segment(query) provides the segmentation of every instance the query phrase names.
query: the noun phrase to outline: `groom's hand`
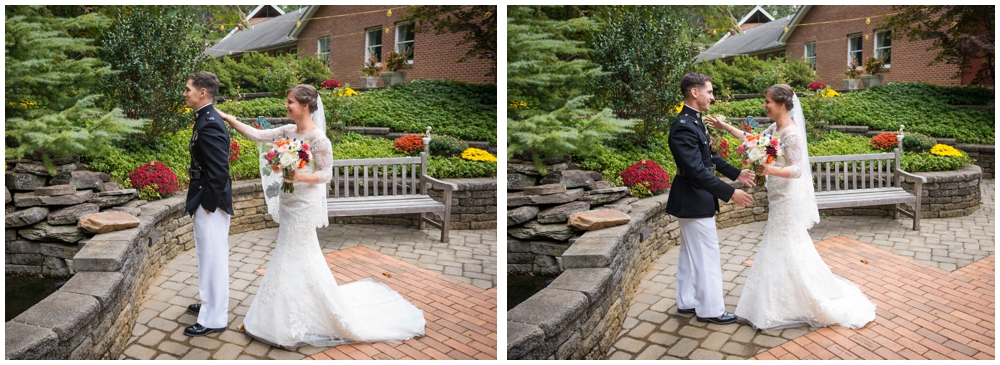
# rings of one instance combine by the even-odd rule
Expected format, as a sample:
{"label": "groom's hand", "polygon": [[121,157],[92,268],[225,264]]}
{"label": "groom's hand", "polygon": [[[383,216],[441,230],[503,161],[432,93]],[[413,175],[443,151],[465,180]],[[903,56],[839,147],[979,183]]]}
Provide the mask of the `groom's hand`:
{"label": "groom's hand", "polygon": [[754,181],[755,175],[754,173],[745,169],[741,171],[741,172],[737,180],[745,185],[749,187],[754,187],[755,185]]}
{"label": "groom's hand", "polygon": [[746,192],[742,190],[735,190],[731,200],[737,204],[743,207],[748,207],[752,205],[754,200],[752,196]]}

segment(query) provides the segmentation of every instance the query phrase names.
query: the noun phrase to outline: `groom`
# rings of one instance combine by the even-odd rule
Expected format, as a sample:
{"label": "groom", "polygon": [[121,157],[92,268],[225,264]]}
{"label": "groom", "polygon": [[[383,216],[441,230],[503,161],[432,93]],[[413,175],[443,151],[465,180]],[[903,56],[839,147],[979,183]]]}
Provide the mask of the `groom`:
{"label": "groom", "polygon": [[193,216],[193,226],[198,264],[199,292],[202,303],[190,305],[187,311],[198,316],[196,323],[183,331],[186,336],[204,336],[211,333],[225,331],[228,320],[229,279],[229,250],[228,237],[231,216],[233,215],[231,182],[228,161],[230,141],[224,122],[212,104],[219,87],[219,81],[214,74],[207,72],[197,72],[189,75],[183,95],[187,107],[195,111],[195,121],[189,146],[191,161],[189,172],[190,182],[185,211]]}
{"label": "groom", "polygon": [[723,299],[720,255],[714,215],[719,209],[718,200],[733,201],[741,206],[747,207],[753,203],[753,198],[748,193],[734,188],[714,175],[716,169],[731,180],[737,180],[748,186],[753,186],[753,173],[747,170],[741,170],[727,163],[712,149],[708,133],[702,118],[714,98],[710,77],[697,73],[688,73],[681,80],[681,90],[684,96],[684,105],[677,119],[670,127],[668,143],[678,169],[676,176],[672,183],[665,212],[678,218],[680,230],[680,248],[678,268],[677,308],[679,313],[696,315],[698,321],[719,324],[730,324],[736,321],[736,315],[725,311]]}

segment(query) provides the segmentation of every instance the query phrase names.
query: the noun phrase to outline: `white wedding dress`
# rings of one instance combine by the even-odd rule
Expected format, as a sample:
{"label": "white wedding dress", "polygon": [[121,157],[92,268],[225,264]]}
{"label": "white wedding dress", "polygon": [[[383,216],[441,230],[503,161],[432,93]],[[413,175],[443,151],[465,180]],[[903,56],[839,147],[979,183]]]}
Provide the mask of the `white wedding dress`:
{"label": "white wedding dress", "polygon": [[[769,202],[769,214],[764,233],[735,312],[737,316],[750,322],[754,328],[765,330],[804,326],[821,327],[836,325],[847,328],[859,328],[875,319],[875,307],[854,283],[832,273],[819,255],[807,230],[819,221],[807,159],[806,140],[799,128],[789,126],[778,132],[784,147],[784,166],[792,170],[791,178],[767,176],[766,185]],[[776,122],[766,132],[774,133]]]}
{"label": "white wedding dress", "polygon": [[279,221],[280,225],[276,244],[260,286],[244,320],[244,328],[249,335],[271,345],[287,347],[310,345],[321,347],[335,346],[346,343],[400,341],[423,335],[425,324],[423,312],[384,284],[368,279],[338,285],[325,259],[318,242],[316,229],[328,225],[325,197],[326,184],[331,178],[333,161],[331,143],[319,128],[302,136],[295,133],[296,126],[292,124],[269,130],[251,130],[249,139],[259,142],[269,142],[281,136],[300,139],[309,138],[314,161],[299,171],[303,173],[317,172],[324,180],[321,184],[294,183],[294,193],[280,192]]}

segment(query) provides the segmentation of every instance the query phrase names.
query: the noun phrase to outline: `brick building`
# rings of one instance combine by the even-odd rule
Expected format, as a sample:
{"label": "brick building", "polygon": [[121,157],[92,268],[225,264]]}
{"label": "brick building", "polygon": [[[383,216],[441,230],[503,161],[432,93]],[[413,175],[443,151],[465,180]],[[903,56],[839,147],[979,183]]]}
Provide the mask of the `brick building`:
{"label": "brick building", "polygon": [[708,60],[719,58],[730,61],[735,54],[749,54],[763,58],[771,56],[784,55],[790,59],[800,59],[812,63],[820,81],[835,88],[840,88],[852,59],[860,64],[869,57],[887,54],[887,63],[883,83],[916,81],[949,86],[968,85],[978,68],[970,70],[960,79],[952,78],[958,69],[957,65],[938,63],[932,66],[926,66],[938,54],[938,50],[928,50],[933,41],[909,41],[902,37],[893,38],[890,31],[882,25],[882,14],[893,13],[891,6],[807,6],[802,7],[789,18],[783,18],[749,29],[742,35],[723,38],[720,42],[699,55],[699,59]]}
{"label": "brick building", "polygon": [[[496,83],[496,76],[485,76],[497,65],[494,61],[471,59],[461,63],[455,62],[465,54],[471,45],[456,46],[464,34],[458,33],[436,35],[432,32],[423,33],[414,31],[413,22],[407,19],[407,6],[400,5],[356,6],[310,6],[255,24],[254,29],[237,32],[212,48],[208,53],[218,56],[227,55],[238,58],[240,53],[251,51],[266,52],[270,54],[293,53],[320,58],[327,62],[336,79],[353,84],[359,84],[362,68],[369,55],[374,54],[379,61],[390,53],[407,47],[411,49],[410,68],[402,71],[407,72],[407,81],[418,79],[446,79],[474,83]],[[231,53],[234,48],[239,51]]]}

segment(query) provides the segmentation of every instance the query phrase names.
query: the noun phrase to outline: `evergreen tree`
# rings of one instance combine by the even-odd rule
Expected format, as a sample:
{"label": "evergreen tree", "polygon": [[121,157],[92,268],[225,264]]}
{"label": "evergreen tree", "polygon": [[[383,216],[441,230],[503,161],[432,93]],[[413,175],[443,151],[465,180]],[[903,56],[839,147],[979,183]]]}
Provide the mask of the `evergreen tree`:
{"label": "evergreen tree", "polygon": [[52,158],[68,157],[85,151],[99,153],[111,143],[138,129],[145,122],[123,118],[121,110],[106,111],[95,107],[99,96],[94,90],[97,84],[110,77],[110,70],[93,57],[95,50],[93,40],[79,35],[92,34],[106,23],[106,19],[93,12],[68,18],[54,16],[47,8],[39,6],[5,6],[5,152],[7,156],[19,158],[38,152],[47,163]]}
{"label": "evergreen tree", "polygon": [[202,55],[204,43],[191,38],[196,28],[194,18],[166,7],[154,6],[124,6],[111,9],[112,24],[101,34],[99,55],[117,74],[101,83],[102,89],[109,98],[111,104],[123,108],[125,115],[131,118],[147,118],[152,120],[132,146],[149,145],[164,135],[186,127],[191,121],[191,115],[187,111],[182,95],[189,74],[199,70],[198,65],[206,56]]}
{"label": "evergreen tree", "polygon": [[581,17],[560,21],[550,20],[539,6],[508,7],[508,76],[508,156],[529,151],[539,165],[542,157],[560,157],[566,154],[583,157],[599,152],[602,143],[629,129],[636,121],[616,119],[610,109],[597,111],[586,104],[592,96],[583,94],[592,79],[601,75],[600,67],[586,58],[590,52],[584,41],[572,39],[591,32],[598,25],[593,19]]}
{"label": "evergreen tree", "polygon": [[693,51],[692,35],[696,32],[687,26],[687,17],[682,7],[666,6],[608,6],[598,13],[604,28],[594,36],[594,61],[599,64],[606,73],[596,79],[594,89],[602,105],[610,106],[618,118],[643,120],[632,136],[635,142],[643,143],[658,132],[664,132],[675,114],[674,107],[684,99],[680,90],[680,79],[690,70],[693,61],[690,56]]}

